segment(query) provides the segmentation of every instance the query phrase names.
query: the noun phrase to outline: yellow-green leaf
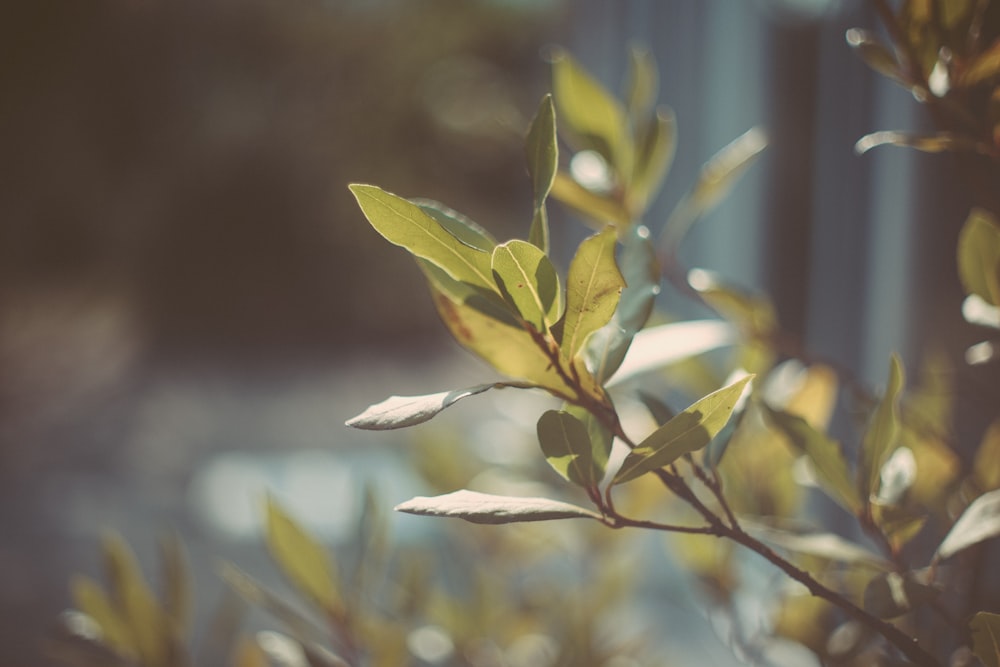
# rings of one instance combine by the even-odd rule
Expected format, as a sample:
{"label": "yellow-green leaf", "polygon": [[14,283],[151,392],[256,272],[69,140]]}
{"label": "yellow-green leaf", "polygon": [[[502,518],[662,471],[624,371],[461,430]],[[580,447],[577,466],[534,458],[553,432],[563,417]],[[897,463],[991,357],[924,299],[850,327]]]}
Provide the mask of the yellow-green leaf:
{"label": "yellow-green leaf", "polygon": [[266,504],[266,542],[271,555],[292,584],[325,612],[332,614],[341,614],[342,608],[336,570],[325,548],[282,509],[274,499],[269,497]]}
{"label": "yellow-green leaf", "polygon": [[582,241],[570,265],[567,280],[566,313],[562,328],[561,353],[564,359],[572,359],[583,346],[589,335],[610,321],[618,305],[619,298],[625,283],[615,261],[617,238],[614,228],[609,227],[603,231]]}
{"label": "yellow-green leaf", "polygon": [[676,145],[676,119],[673,111],[667,107],[661,107],[645,126],[640,126],[637,132],[636,162],[633,172],[633,176],[626,193],[628,208],[633,218],[638,219],[642,217],[666,176],[674,157]]}
{"label": "yellow-green leaf", "polygon": [[985,667],[1000,667],[1000,614],[985,612],[978,612],[974,616],[969,625],[972,638],[973,652],[982,662]]}
{"label": "yellow-green leaf", "polygon": [[990,47],[978,55],[963,72],[959,79],[960,86],[971,86],[997,76],[1000,72],[1000,37],[992,43]]}
{"label": "yellow-green leaf", "polygon": [[845,37],[847,42],[870,68],[894,80],[902,82],[899,65],[893,53],[886,47],[874,38],[866,31],[851,27],[846,33]]}
{"label": "yellow-green leaf", "polygon": [[629,52],[629,66],[626,80],[627,100],[627,109],[634,128],[638,127],[656,103],[659,90],[659,76],[656,62],[650,51],[645,48],[632,47]]}
{"label": "yellow-green leaf", "polygon": [[1000,306],[1000,228],[995,217],[987,211],[977,208],[970,213],[960,233],[958,244],[958,261],[959,277],[967,293],[976,295],[994,306]]}
{"label": "yellow-green leaf", "polygon": [[591,441],[585,424],[568,412],[564,411],[549,410],[543,414],[537,423],[537,434],[542,451],[550,465],[564,478],[585,488],[595,488],[603,476],[603,468],[597,465],[593,457]]}
{"label": "yellow-green leaf", "polygon": [[126,658],[136,658],[136,646],[126,619],[121,615],[115,605],[97,583],[88,577],[76,574],[70,581],[71,595],[75,608],[97,623],[101,631],[102,641]]}
{"label": "yellow-green leaf", "polygon": [[1000,421],[994,421],[987,429],[977,450],[973,462],[972,475],[982,491],[991,491],[1000,488]]}
{"label": "yellow-green leaf", "polygon": [[549,259],[540,248],[529,242],[513,240],[496,247],[493,252],[491,266],[496,285],[506,301],[516,309],[522,319],[540,332],[548,332],[561,316],[562,305],[560,281],[557,272]]}
{"label": "yellow-green leaf", "polygon": [[629,453],[614,479],[615,484],[627,482],[653,470],[669,465],[685,454],[692,453],[706,446],[725,426],[752,376],[747,376],[730,385],[705,396],[656,430]]}
{"label": "yellow-green leaf", "polygon": [[595,223],[598,228],[602,228],[607,224],[614,224],[626,227],[631,221],[631,217],[628,211],[617,201],[611,197],[602,195],[591,191],[585,188],[564,172],[560,171],[556,176],[551,193],[553,197],[585,216],[590,222]]}
{"label": "yellow-green leaf", "polygon": [[422,198],[409,200],[436,221],[449,233],[463,243],[473,248],[490,253],[497,244],[496,239],[485,229],[463,214],[452,209],[437,201]]}
{"label": "yellow-green leaf", "polygon": [[898,356],[893,354],[891,358],[888,382],[883,396],[876,408],[866,431],[862,442],[861,463],[859,470],[861,499],[866,503],[877,495],[882,466],[897,444],[899,432],[899,400],[905,381],[902,363]]}
{"label": "yellow-green leaf", "polygon": [[533,220],[529,235],[529,241],[537,246],[544,253],[549,252],[549,234],[545,202],[552,188],[558,168],[558,147],[556,135],[556,120],[554,106],[551,95],[545,95],[527,134],[525,147],[529,173],[532,179],[534,211]]}
{"label": "yellow-green leaf", "polygon": [[462,242],[416,204],[371,185],[353,184],[350,188],[363,212],[374,229],[390,242],[406,249],[412,254],[434,264],[457,280],[488,289],[494,288],[490,273],[490,254]]}
{"label": "yellow-green leaf", "polygon": [[173,620],[180,636],[185,636],[190,626],[192,606],[191,577],[185,552],[179,537],[175,534],[170,534],[161,541],[160,548],[163,576],[164,600],[166,612]]}

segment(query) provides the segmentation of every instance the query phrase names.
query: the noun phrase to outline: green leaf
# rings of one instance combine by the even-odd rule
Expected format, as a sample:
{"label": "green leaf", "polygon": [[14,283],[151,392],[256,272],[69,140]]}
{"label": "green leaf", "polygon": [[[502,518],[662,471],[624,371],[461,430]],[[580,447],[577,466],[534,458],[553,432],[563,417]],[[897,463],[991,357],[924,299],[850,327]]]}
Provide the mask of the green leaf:
{"label": "green leaf", "polygon": [[598,383],[604,385],[616,372],[621,366],[625,359],[635,335],[625,331],[613,321],[591,333],[587,338],[584,350],[584,362]]}
{"label": "green leaf", "polygon": [[564,172],[560,171],[557,175],[552,188],[551,195],[566,205],[571,207],[601,228],[608,224],[613,224],[625,227],[631,223],[631,213],[624,208],[620,202],[609,196],[605,196],[591,191],[585,188]]}
{"label": "green leaf", "polygon": [[863,438],[859,474],[859,488],[862,501],[868,502],[877,495],[882,466],[897,444],[900,429],[899,424],[899,399],[905,382],[903,366],[898,356],[893,354],[891,358],[888,383],[884,394],[876,408]]}
{"label": "green leaf", "polygon": [[635,334],[645,327],[653,310],[656,298],[660,292],[660,269],[654,246],[650,239],[650,231],[643,225],[633,225],[621,233],[620,240],[622,247],[621,261],[622,275],[626,285],[622,292],[614,318],[615,322],[624,330]]}
{"label": "green leaf", "polygon": [[568,403],[563,406],[563,410],[574,417],[585,426],[591,445],[591,451],[590,455],[596,468],[600,470],[598,481],[602,479],[608,463],[613,441],[612,432],[590,410]]}
{"label": "green leaf", "polygon": [[403,428],[426,422],[461,399],[482,393],[491,389],[513,386],[525,386],[514,383],[497,382],[477,385],[467,388],[418,396],[392,396],[379,403],[371,405],[363,412],[347,421],[345,425],[364,430],[387,430]]}
{"label": "green leaf", "polygon": [[595,79],[564,51],[558,51],[554,54],[553,73],[554,96],[561,121],[579,149],[592,149],[598,151],[615,170],[622,184],[629,182],[634,161],[632,139],[625,111],[620,103]]}
{"label": "green leaf", "polygon": [[615,261],[615,252],[617,240],[614,228],[610,227],[581,243],[570,265],[567,280],[566,312],[562,330],[561,353],[564,359],[574,358],[586,341],[587,336],[609,322],[617,308],[620,295],[625,283]]}
{"label": "green leaf", "polygon": [[899,64],[891,51],[866,31],[851,27],[845,34],[846,41],[870,68],[898,82],[903,83]]}
{"label": "green leaf", "polygon": [[979,54],[975,58],[963,72],[959,78],[959,86],[972,86],[997,76],[1000,72],[1000,38],[997,38],[986,50]]}
{"label": "green leaf", "polygon": [[545,498],[500,496],[465,490],[460,490],[448,494],[432,497],[417,497],[396,506],[396,511],[417,515],[460,518],[473,523],[486,524],[498,524],[539,521],[573,518],[582,518],[601,519],[600,515],[590,510],[566,503]]}
{"label": "green leaf", "polygon": [[169,664],[172,653],[171,641],[173,631],[160,605],[142,574],[134,554],[122,538],[112,532],[103,539],[103,554],[113,602],[132,634],[132,642],[143,664],[153,666]]}
{"label": "green leaf", "polygon": [[980,659],[985,667],[1000,667],[1000,614],[985,612],[977,612],[970,622],[969,627],[971,632],[973,653]]}
{"label": "green leaf", "polygon": [[343,611],[335,569],[327,552],[321,544],[307,532],[284,511],[273,498],[268,497],[266,505],[266,542],[271,555],[290,582],[303,594],[327,613],[337,615]]}
{"label": "green leaf", "polygon": [[960,280],[967,293],[976,295],[993,306],[1000,306],[1000,228],[995,217],[985,210],[977,208],[970,213],[959,235],[958,248],[958,267]]}
{"label": "green leaf", "polygon": [[563,477],[573,483],[586,488],[596,488],[603,475],[603,468],[594,460],[591,441],[585,424],[568,412],[564,411],[549,410],[542,415],[537,424],[537,433],[543,454],[550,465]]}
{"label": "green leaf", "polygon": [[820,484],[830,497],[852,514],[857,514],[863,505],[838,442],[829,438],[815,429],[804,419],[795,415],[765,407],[766,413],[770,419],[785,435],[794,448],[807,457]]}
{"label": "green leaf", "polygon": [[390,242],[406,249],[412,254],[433,263],[455,279],[492,290],[493,282],[490,276],[490,254],[461,241],[416,204],[371,185],[354,184],[349,186],[364,214],[375,230]]}
{"label": "green leaf", "polygon": [[632,47],[629,51],[629,66],[626,77],[627,103],[628,114],[631,119],[633,127],[638,127],[643,119],[647,116],[657,100],[659,85],[659,76],[656,62],[650,51],[645,48]]}
{"label": "green leaf", "polygon": [[523,320],[540,332],[549,332],[560,318],[562,308],[560,280],[552,263],[542,250],[529,242],[513,240],[497,246],[492,254],[492,271],[498,288],[505,299],[519,314]]}
{"label": "green leaf", "polygon": [[982,495],[975,499],[963,512],[939,546],[934,557],[935,562],[946,559],[956,553],[988,539],[1000,535],[1000,490],[995,490]]}
{"label": "green leaf", "polygon": [[534,214],[528,240],[545,253],[549,252],[549,234],[545,202],[552,188],[558,169],[558,147],[556,135],[556,120],[554,107],[551,95],[545,95],[529,129],[525,146],[529,173],[532,180]]}
{"label": "green leaf", "polygon": [[497,244],[496,240],[489,232],[466,216],[436,201],[425,199],[411,199],[411,203],[415,204],[425,213],[436,221],[449,233],[463,243],[475,249],[490,253]]}
{"label": "green leaf", "polygon": [[948,132],[943,132],[931,135],[917,135],[894,131],[878,131],[864,136],[855,143],[855,151],[859,154],[863,154],[876,147],[890,145],[912,148],[923,152],[936,153],[947,151],[956,151],[977,153],[990,155],[992,151],[991,147],[964,136]]}
{"label": "green leaf", "polygon": [[636,161],[631,182],[627,191],[628,208],[633,218],[641,218],[666,177],[674,157],[676,146],[676,120],[673,110],[662,106],[645,126],[639,126],[636,154]]}
{"label": "green leaf", "polygon": [[137,649],[127,618],[122,615],[100,586],[94,580],[82,575],[74,575],[70,585],[71,595],[75,608],[97,623],[101,631],[101,640],[125,658],[135,658]]}
{"label": "green leaf", "polygon": [[678,203],[665,224],[663,235],[665,245],[669,248],[676,248],[693,223],[717,205],[767,145],[766,134],[755,126],[723,148],[703,166],[698,181],[693,189]]}
{"label": "green leaf", "polygon": [[940,596],[941,590],[927,582],[928,569],[921,572],[908,572],[904,573],[892,572],[880,573],[870,580],[866,587],[863,600],[865,610],[879,618],[888,619],[900,616]]}
{"label": "green leaf", "polygon": [[706,446],[727,423],[741,395],[753,376],[747,376],[702,398],[655,431],[629,453],[614,479],[614,484],[620,484],[634,479],[646,473],[669,465],[685,454],[692,453]]}

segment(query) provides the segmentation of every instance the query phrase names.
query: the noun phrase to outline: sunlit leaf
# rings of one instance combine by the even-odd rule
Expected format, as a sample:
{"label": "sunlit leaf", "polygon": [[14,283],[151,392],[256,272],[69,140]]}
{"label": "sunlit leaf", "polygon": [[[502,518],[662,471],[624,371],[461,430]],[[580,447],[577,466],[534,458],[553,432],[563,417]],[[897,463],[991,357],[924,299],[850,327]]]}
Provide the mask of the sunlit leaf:
{"label": "sunlit leaf", "polygon": [[889,377],[885,391],[875,410],[864,436],[862,443],[861,460],[859,468],[859,483],[862,501],[866,502],[877,494],[882,466],[895,447],[898,439],[899,431],[899,400],[904,384],[904,373],[902,364],[898,356],[894,354],[891,359]]}
{"label": "sunlit leaf", "polygon": [[482,384],[460,389],[419,396],[392,396],[379,403],[370,406],[360,414],[348,420],[345,425],[364,430],[389,430],[407,427],[426,422],[461,399],[483,393],[491,389],[515,386],[520,386],[515,383],[498,382]]}
{"label": "sunlit leaf", "polygon": [[540,332],[549,332],[560,317],[562,309],[561,287],[558,275],[552,263],[540,248],[529,242],[513,240],[497,246],[492,255],[492,270],[497,286],[507,302],[516,309],[521,318]]}
{"label": "sunlit leaf", "polygon": [[542,415],[537,424],[537,434],[543,454],[550,465],[567,480],[586,488],[595,488],[603,476],[603,469],[594,458],[590,436],[584,423],[568,412],[564,411],[549,410]]}
{"label": "sunlit leaf", "polygon": [[395,507],[397,511],[418,515],[459,518],[475,523],[488,524],[498,524],[574,518],[585,518],[600,519],[600,515],[590,510],[559,501],[544,498],[499,496],[466,490],[461,490],[452,493],[434,497],[416,497]]}
{"label": "sunlit leaf", "polygon": [[752,376],[748,376],[702,398],[656,430],[629,453],[614,479],[615,484],[624,483],[651,471],[669,465],[685,454],[692,453],[706,446],[725,425]]}
{"label": "sunlit leaf", "polygon": [[327,613],[338,614],[342,609],[336,570],[326,549],[283,510],[273,498],[268,497],[266,505],[266,542],[271,555],[289,580],[296,588]]}
{"label": "sunlit leaf", "polygon": [[900,616],[940,596],[941,590],[927,582],[927,571],[919,572],[908,572],[904,573],[892,572],[878,574],[868,584],[864,593],[864,607],[866,611],[880,618],[888,619]]}
{"label": "sunlit leaf", "polygon": [[128,623],[128,618],[122,615],[100,586],[90,578],[76,574],[71,580],[70,589],[75,608],[94,621],[99,627],[102,641],[125,657],[135,657],[136,647]]}
{"label": "sunlit leaf", "polygon": [[637,138],[636,161],[631,182],[627,191],[628,207],[633,217],[638,219],[643,215],[662,184],[672,164],[676,148],[676,120],[673,110],[668,107],[661,107],[645,126],[641,127]]}
{"label": "sunlit leaf", "polygon": [[902,78],[899,65],[893,53],[866,31],[851,27],[845,34],[846,41],[869,67],[885,76],[902,83]]}
{"label": "sunlit leaf", "polygon": [[614,168],[622,182],[629,182],[633,160],[633,148],[626,113],[620,102],[616,99],[566,52],[556,51],[553,58],[553,92],[561,124],[565,128],[578,149],[592,149],[598,151]]}
{"label": "sunlit leaf", "polygon": [[913,148],[924,152],[935,153],[946,151],[958,151],[979,153],[989,155],[993,150],[989,147],[965,136],[946,132],[930,135],[917,135],[894,131],[878,131],[864,136],[855,143],[855,151],[859,154],[863,154],[876,147],[887,145]]}
{"label": "sunlit leaf", "polygon": [[973,653],[980,659],[985,667],[1000,667],[1000,614],[985,612],[978,612],[973,617],[969,624],[972,640]]}
{"label": "sunlit leaf", "polygon": [[564,204],[572,208],[594,223],[598,228],[602,228],[607,224],[613,224],[625,227],[631,223],[631,215],[618,201],[611,197],[590,191],[578,183],[570,176],[561,170],[556,177],[550,194]]}
{"label": "sunlit leaf", "polygon": [[760,128],[754,127],[723,148],[703,166],[698,181],[692,191],[687,194],[675,208],[666,223],[663,233],[664,245],[669,248],[676,248],[694,221],[715,207],[731,189],[738,179],[761,153],[767,145],[766,135]]}
{"label": "sunlit leaf", "polygon": [[994,490],[980,496],[969,505],[955,523],[936,551],[935,556],[936,561],[944,560],[956,553],[981,542],[1000,535],[1000,490]]}
{"label": "sunlit leaf", "polygon": [[892,564],[862,546],[831,533],[792,531],[743,520],[743,525],[750,534],[764,542],[797,553],[814,556],[833,561],[856,565],[864,565],[883,570],[892,570]]}
{"label": "sunlit leaf", "polygon": [[622,364],[612,376],[607,386],[620,384],[636,376],[711,350],[732,345],[737,341],[737,333],[729,323],[719,320],[693,320],[646,328],[635,336]]}
{"label": "sunlit leaf", "polygon": [[371,185],[353,184],[350,189],[370,224],[387,240],[436,265],[455,279],[488,289],[494,289],[490,271],[490,254],[460,240],[416,204]]}
{"label": "sunlit leaf", "polygon": [[560,350],[564,359],[572,359],[583,346],[588,336],[609,321],[617,308],[620,294],[625,284],[615,260],[617,238],[614,228],[609,228],[583,241],[580,245],[570,265],[567,280],[566,312],[563,323]]}
{"label": "sunlit leaf", "polygon": [[549,234],[545,202],[552,188],[558,169],[558,147],[556,135],[556,120],[554,106],[551,95],[545,95],[527,134],[525,147],[529,173],[532,179],[534,214],[528,240],[545,253],[549,252]]}
{"label": "sunlit leaf", "polygon": [[411,199],[411,203],[419,206],[421,210],[436,221],[449,233],[463,243],[473,248],[490,253],[497,243],[495,238],[489,232],[466,216],[436,201],[425,199]]}
{"label": "sunlit leaf", "polygon": [[972,474],[976,482],[983,491],[991,491],[1000,488],[1000,421],[994,421],[987,429],[977,450],[973,461]]}
{"label": "sunlit leaf", "polygon": [[802,418],[782,411],[767,409],[768,417],[785,435],[793,446],[807,457],[822,487],[831,497],[854,515],[862,508],[862,503],[839,444],[814,428]]}
{"label": "sunlit leaf", "polygon": [[963,86],[972,86],[997,76],[1000,72],[1000,37],[984,51],[976,56],[959,77],[959,84]]}
{"label": "sunlit leaf", "polygon": [[981,208],[972,210],[959,235],[958,248],[958,261],[959,277],[967,293],[975,295],[994,306],[1000,306],[1000,226],[994,216]]}

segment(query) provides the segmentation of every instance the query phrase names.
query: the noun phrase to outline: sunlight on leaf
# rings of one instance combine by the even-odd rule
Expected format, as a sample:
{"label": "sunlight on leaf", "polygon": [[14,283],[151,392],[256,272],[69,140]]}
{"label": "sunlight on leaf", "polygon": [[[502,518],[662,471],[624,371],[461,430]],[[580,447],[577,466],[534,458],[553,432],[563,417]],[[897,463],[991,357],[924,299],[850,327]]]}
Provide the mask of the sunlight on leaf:
{"label": "sunlight on leaf", "polygon": [[397,511],[418,515],[460,518],[473,523],[488,524],[499,524],[574,518],[601,519],[600,515],[590,510],[566,503],[545,498],[500,496],[465,490],[460,490],[452,493],[434,497],[416,497],[395,507]]}
{"label": "sunlight on leaf", "polygon": [[562,292],[559,277],[549,258],[535,245],[524,241],[513,240],[497,246],[493,251],[491,268],[498,288],[505,299],[519,314],[521,318],[540,332],[549,332],[561,316],[562,308]]}
{"label": "sunlight on leaf", "polygon": [[994,490],[980,496],[969,505],[955,523],[936,551],[934,561],[940,561],[946,559],[958,552],[986,540],[1000,535],[1000,490]]}
{"label": "sunlight on leaf", "polygon": [[611,319],[618,305],[620,294],[625,284],[615,260],[616,231],[610,227],[600,233],[590,237],[581,243],[570,265],[567,280],[566,312],[563,324],[560,351],[563,359],[572,359],[583,346],[588,336]]}
{"label": "sunlight on leaf", "polygon": [[645,328],[635,336],[622,364],[607,383],[608,387],[620,384],[640,374],[722,347],[733,345],[738,339],[737,334],[731,325],[720,320],[694,320]]}
{"label": "sunlight on leaf", "polygon": [[407,427],[426,422],[461,399],[482,393],[491,389],[515,386],[528,386],[505,382],[480,384],[467,388],[419,396],[392,396],[379,403],[371,405],[362,413],[348,420],[345,425],[364,430],[389,430]]}
{"label": "sunlight on leaf", "polygon": [[970,213],[959,235],[958,248],[958,260],[959,276],[966,293],[977,296],[991,306],[1000,306],[1000,228],[995,217],[983,209],[976,208]]}

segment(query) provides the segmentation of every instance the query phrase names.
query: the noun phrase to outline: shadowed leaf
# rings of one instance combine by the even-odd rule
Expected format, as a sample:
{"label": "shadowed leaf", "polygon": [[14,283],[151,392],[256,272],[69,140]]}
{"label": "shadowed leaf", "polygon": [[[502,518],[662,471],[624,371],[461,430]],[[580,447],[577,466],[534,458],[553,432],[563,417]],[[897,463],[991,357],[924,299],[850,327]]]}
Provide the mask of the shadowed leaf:
{"label": "shadowed leaf", "polygon": [[596,225],[599,229],[608,224],[613,224],[625,227],[631,223],[630,213],[617,201],[610,197],[593,192],[585,188],[564,172],[560,171],[557,175],[553,184],[551,195],[564,204],[574,209]]}
{"label": "shadowed leaf", "polygon": [[452,493],[434,497],[416,497],[395,507],[397,511],[418,515],[459,518],[473,523],[488,524],[500,524],[574,518],[600,519],[600,515],[590,510],[559,501],[544,498],[500,496],[465,490],[461,490]]}
{"label": "shadowed leaf", "polygon": [[1000,72],[1000,39],[996,39],[991,46],[977,56],[962,73],[959,79],[960,86],[971,86],[997,76]]}
{"label": "shadowed leaf", "polygon": [[890,50],[874,38],[866,31],[854,28],[846,31],[845,38],[847,42],[870,68],[898,82],[903,83],[898,62]]}
{"label": "shadowed leaf", "polygon": [[627,191],[628,206],[634,218],[641,218],[666,177],[674,157],[676,146],[676,119],[673,111],[668,107],[660,107],[647,125],[639,131],[637,143],[636,160],[632,180]]}
{"label": "shadowed leaf", "polygon": [[963,136],[946,132],[930,135],[916,135],[894,131],[878,131],[864,136],[855,143],[855,151],[859,154],[863,154],[876,147],[890,145],[913,148],[924,152],[935,153],[946,151],[956,151],[971,152],[989,155],[993,152],[990,147]]}
{"label": "shadowed leaf", "polygon": [[516,309],[522,319],[533,326],[538,332],[549,332],[559,319],[562,309],[561,286],[557,272],[548,257],[535,245],[524,241],[513,240],[497,246],[492,253],[491,269],[497,286],[507,302]]}
{"label": "shadowed leaf", "polygon": [[625,283],[615,261],[616,235],[614,228],[610,227],[599,233],[584,240],[580,245],[570,265],[567,280],[566,312],[563,322],[560,351],[563,359],[572,359],[583,346],[588,336],[611,319],[618,305],[620,295]]}
{"label": "shadowed leaf", "polygon": [[900,616],[940,596],[941,590],[927,582],[927,570],[920,572],[908,572],[904,573],[892,572],[882,573],[876,576],[867,584],[864,594],[864,606],[865,610],[880,618],[888,619]]}
{"label": "shadowed leaf", "polygon": [[537,424],[537,434],[543,454],[550,465],[567,480],[586,488],[595,488],[603,476],[603,469],[594,458],[591,441],[586,425],[569,412],[550,410],[542,415]]}

